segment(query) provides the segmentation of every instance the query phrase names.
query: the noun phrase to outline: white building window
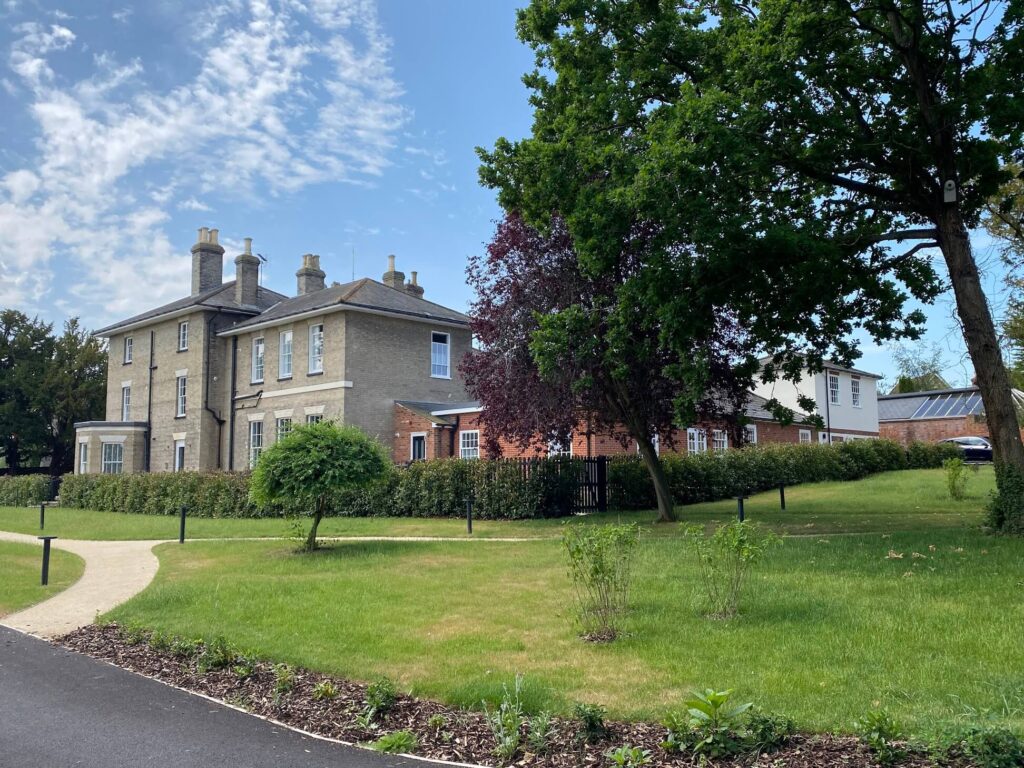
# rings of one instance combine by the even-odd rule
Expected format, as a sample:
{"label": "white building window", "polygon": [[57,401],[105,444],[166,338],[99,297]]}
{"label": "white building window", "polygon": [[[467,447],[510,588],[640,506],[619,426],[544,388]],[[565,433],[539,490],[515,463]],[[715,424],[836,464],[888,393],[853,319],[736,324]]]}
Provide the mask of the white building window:
{"label": "white building window", "polygon": [[122,386],[121,407],[121,421],[126,422],[131,421],[131,387],[130,386]]}
{"label": "white building window", "polygon": [[460,431],[460,458],[465,459],[479,459],[480,455],[479,430]]}
{"label": "white building window", "polygon": [[840,380],[838,374],[828,372],[828,391],[829,403],[832,405],[840,405]]}
{"label": "white building window", "polygon": [[812,442],[812,438],[811,431],[807,429],[799,429],[799,443],[804,444],[809,444]]}
{"label": "white building window", "polygon": [[286,436],[292,431],[293,421],[291,418],[278,418],[276,421],[276,440],[280,440]]}
{"label": "white building window", "polygon": [[306,414],[306,424],[308,425],[320,423],[323,421],[323,414]]}
{"label": "white building window", "polygon": [[860,377],[855,376],[851,378],[851,405],[854,407],[861,408],[861,382]]}
{"label": "white building window", "polygon": [[264,379],[265,355],[265,341],[263,337],[253,339],[252,343],[251,366],[251,383],[262,383]]}
{"label": "white building window", "polygon": [[284,379],[292,377],[292,345],[293,335],[291,330],[280,332],[279,343],[279,378]]}
{"label": "white building window", "polygon": [[184,351],[188,349],[188,335],[189,325],[188,321],[181,321],[178,326],[178,351]]}
{"label": "white building window", "polygon": [[[660,456],[660,435],[656,433],[652,435],[652,441],[653,445],[656,455]],[[641,456],[640,450],[640,446],[637,442],[637,454]]]}
{"label": "white building window", "polygon": [[744,425],[745,439],[748,444],[756,445],[758,442],[758,436],[757,425],[753,424]]}
{"label": "white building window", "polygon": [[187,376],[178,376],[176,379],[176,417],[184,417],[186,413]]}
{"label": "white building window", "polygon": [[548,443],[548,457],[573,457],[572,438],[571,433],[568,440],[564,442],[559,440],[553,440]]}
{"label": "white building window", "polygon": [[174,445],[174,471],[177,472],[183,471],[185,466],[185,440],[175,440]]}
{"label": "white building window", "polygon": [[249,465],[250,469],[256,466],[262,452],[263,446],[263,421],[253,421],[249,423]]}
{"label": "white building window", "polygon": [[109,474],[121,474],[123,470],[123,452],[124,446],[120,443],[102,443],[102,473]]}
{"label": "white building window", "polygon": [[715,453],[723,452],[728,449],[728,433],[723,430],[713,430],[712,439],[712,446]]}
{"label": "white building window", "polygon": [[707,452],[707,436],[705,430],[693,428],[687,428],[687,449],[689,454],[695,454]]}
{"label": "white building window", "polygon": [[89,444],[85,442],[79,444],[79,474],[87,474],[89,465]]}
{"label": "white building window", "polygon": [[431,376],[438,378],[450,378],[450,335],[446,333],[436,332],[432,332],[431,337]]}
{"label": "white building window", "polygon": [[125,337],[124,340],[123,357],[123,361],[125,364],[129,364],[133,362],[133,337]]}
{"label": "white building window", "polygon": [[410,436],[410,461],[416,461],[424,460],[426,452],[426,433],[412,433]]}
{"label": "white building window", "polygon": [[309,361],[308,372],[311,374],[322,373],[324,369],[323,363],[324,349],[324,328],[323,324],[319,324],[309,326]]}

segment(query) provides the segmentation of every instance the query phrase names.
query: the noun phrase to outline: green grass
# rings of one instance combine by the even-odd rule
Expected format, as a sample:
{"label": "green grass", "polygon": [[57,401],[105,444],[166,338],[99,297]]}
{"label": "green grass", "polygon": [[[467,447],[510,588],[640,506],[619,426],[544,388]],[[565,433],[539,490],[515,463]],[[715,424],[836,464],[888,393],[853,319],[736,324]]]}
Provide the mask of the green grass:
{"label": "green grass", "polygon": [[[756,495],[745,502],[748,517],[784,534],[888,532],[980,524],[986,495],[994,488],[994,474],[989,466],[970,476],[967,500],[955,502],[947,498],[941,469],[883,473],[858,482],[852,495],[848,483],[831,482],[787,488],[787,511],[780,511],[778,491]],[[179,532],[177,516],[132,515],[53,507],[46,512],[46,531],[65,538],[117,540],[142,539],[176,539]],[[458,519],[386,518],[341,518],[326,518],[319,531],[325,536],[466,536],[465,521]],[[282,519],[187,519],[187,538],[287,537],[290,525]],[[474,521],[474,537],[556,537],[564,519],[520,521]],[[681,521],[716,522],[736,515],[735,499],[676,508]],[[38,509],[0,507],[0,529],[31,534],[38,533]],[[585,516],[583,522],[634,521],[650,527],[656,515],[652,511],[612,512]],[[678,525],[651,526],[659,536],[678,533]]]}
{"label": "green grass", "polygon": [[[581,642],[568,617],[570,589],[558,541],[459,543],[341,542],[310,556],[297,555],[286,542],[199,542],[158,548],[162,564],[155,585],[111,614],[113,618],[190,636],[220,636],[267,657],[365,681],[386,673],[417,694],[471,707],[496,696],[517,671],[527,675],[530,705],[566,711],[576,699],[604,704],[615,717],[658,719],[695,687],[736,688],[736,696],[794,717],[803,729],[849,730],[853,720],[875,705],[885,707],[919,734],[973,711],[988,711],[994,722],[1024,728],[1024,669],[1011,660],[1024,658],[1023,540],[985,537],[973,525],[980,517],[983,477],[975,483],[975,499],[957,504],[943,499],[941,473],[921,472],[793,490],[786,516],[770,512],[768,498],[750,504],[751,516],[813,534],[787,539],[756,573],[737,619],[726,622],[705,619],[698,609],[697,574],[690,554],[668,525],[644,530],[626,636],[607,646]],[[704,521],[732,514],[726,503],[686,510]],[[911,532],[852,534],[849,529],[873,523],[881,527],[913,527]]]}
{"label": "green grass", "polygon": [[0,591],[0,617],[25,608],[52,596],[74,583],[83,574],[84,562],[77,555],[52,548],[48,587],[40,587],[41,547],[29,544],[0,542],[0,584],[4,585]]}

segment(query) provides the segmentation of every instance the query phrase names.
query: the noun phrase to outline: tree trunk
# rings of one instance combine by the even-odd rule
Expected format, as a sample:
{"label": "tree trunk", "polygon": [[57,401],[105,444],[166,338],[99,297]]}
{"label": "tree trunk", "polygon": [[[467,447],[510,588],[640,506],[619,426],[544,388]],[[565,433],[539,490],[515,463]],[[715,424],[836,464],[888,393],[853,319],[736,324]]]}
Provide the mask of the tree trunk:
{"label": "tree trunk", "polygon": [[637,440],[641,457],[651,476],[654,485],[658,506],[658,522],[674,522],[676,519],[674,511],[674,501],[668,480],[653,444],[649,436],[645,435]]}
{"label": "tree trunk", "polygon": [[1021,478],[1024,474],[1024,451],[1009,377],[1003,361],[993,320],[980,280],[966,228],[958,210],[951,208],[940,214],[938,221],[939,243],[947,264],[966,345],[972,361],[986,416],[996,469],[998,494],[1004,498],[994,505],[993,528],[1021,531],[1024,500],[1008,497],[1019,495]]}
{"label": "tree trunk", "polygon": [[325,505],[324,500],[321,498],[318,499],[316,509],[313,520],[312,525],[303,548],[303,552],[314,552],[317,546],[316,540],[318,527],[322,519]]}

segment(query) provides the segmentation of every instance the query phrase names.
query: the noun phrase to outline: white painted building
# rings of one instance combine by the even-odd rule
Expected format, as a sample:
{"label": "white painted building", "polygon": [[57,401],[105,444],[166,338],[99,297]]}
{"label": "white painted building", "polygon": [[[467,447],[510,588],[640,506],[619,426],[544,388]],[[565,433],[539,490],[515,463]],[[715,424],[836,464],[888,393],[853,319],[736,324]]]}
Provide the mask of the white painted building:
{"label": "white painted building", "polygon": [[878,437],[879,433],[877,381],[882,377],[876,374],[827,362],[824,370],[813,374],[805,369],[799,381],[780,380],[768,383],[759,383],[755,388],[754,393],[767,399],[773,399],[798,413],[806,412],[799,404],[800,396],[812,398],[816,405],[815,413],[821,417],[824,426],[817,430],[817,441],[824,443]]}

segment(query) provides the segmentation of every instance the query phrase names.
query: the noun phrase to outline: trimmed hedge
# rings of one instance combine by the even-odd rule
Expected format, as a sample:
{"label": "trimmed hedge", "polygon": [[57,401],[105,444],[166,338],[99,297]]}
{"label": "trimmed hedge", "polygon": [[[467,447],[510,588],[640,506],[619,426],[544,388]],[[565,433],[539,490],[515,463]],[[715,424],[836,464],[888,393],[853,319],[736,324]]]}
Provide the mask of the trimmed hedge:
{"label": "trimmed hedge", "polygon": [[51,476],[47,474],[29,474],[14,476],[0,476],[0,506],[23,506],[36,505],[50,499],[50,490]]}
{"label": "trimmed hedge", "polygon": [[[833,445],[803,444],[753,446],[739,450],[688,456],[664,455],[662,461],[676,503],[682,505],[722,499],[764,491],[777,487],[780,482],[790,485],[813,482],[857,480],[873,473],[911,468],[939,468],[945,459],[961,455],[953,445],[915,443],[907,451],[893,441],[877,439],[852,441]],[[648,509],[656,506],[654,487],[642,462],[638,457],[615,457],[609,464],[610,504],[617,509]]]}
{"label": "trimmed hedge", "polygon": [[[393,467],[384,479],[366,488],[339,493],[332,501],[330,514],[350,516],[462,517],[467,499],[473,497],[473,514],[476,519],[524,519],[570,515],[581,461],[562,458],[526,462],[447,459],[415,462],[407,467]],[[906,451],[893,441],[866,440],[833,445],[765,445],[713,454],[661,457],[677,504],[688,504],[768,490],[783,482],[789,485],[830,480],[854,480],[880,471],[941,466],[943,460],[960,454],[955,446],[916,444]],[[176,514],[182,505],[188,505],[190,516],[229,518],[273,517],[310,512],[299,508],[276,507],[260,508],[248,501],[249,473],[207,473],[183,472],[122,475],[66,475],[60,490],[62,506],[139,514]],[[655,508],[654,488],[645,467],[637,457],[615,457],[608,462],[609,506],[620,510]]]}

